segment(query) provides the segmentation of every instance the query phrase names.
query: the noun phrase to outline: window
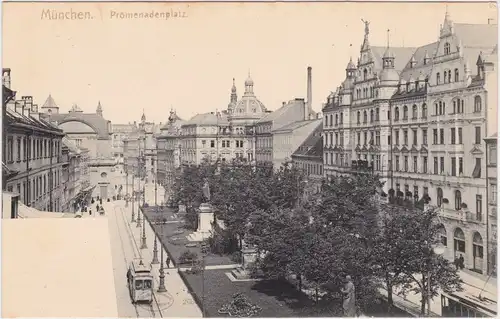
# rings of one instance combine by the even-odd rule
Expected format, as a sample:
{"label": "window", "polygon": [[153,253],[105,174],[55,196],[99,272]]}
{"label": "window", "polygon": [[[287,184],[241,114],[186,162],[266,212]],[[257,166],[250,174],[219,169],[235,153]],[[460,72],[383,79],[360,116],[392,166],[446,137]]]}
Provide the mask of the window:
{"label": "window", "polygon": [[423,159],[423,173],[427,173],[427,169],[428,163],[427,156],[424,156]]}
{"label": "window", "polygon": [[21,137],[17,138],[17,161],[20,162],[21,160],[21,138],[19,138]]}
{"label": "window", "polygon": [[455,67],[454,74],[454,82],[459,82],[459,70],[456,68]]}
{"label": "window", "polygon": [[439,174],[438,159],[438,157],[434,157],[434,174]]}
{"label": "window", "polygon": [[210,142],[210,147],[213,148],[215,147],[215,142],[216,141],[212,140]]}
{"label": "window", "polygon": [[360,124],[360,111],[358,111],[357,114],[357,124]]}
{"label": "window", "polygon": [[361,145],[362,144],[361,141],[361,134],[359,131],[357,134],[357,141],[358,143],[356,144]]}
{"label": "window", "polygon": [[376,131],[375,140],[375,145],[380,146],[381,144],[380,135],[380,131]]}
{"label": "window", "polygon": [[481,127],[475,127],[475,144],[481,144]]}
{"label": "window", "polygon": [[444,54],[446,55],[450,54],[450,45],[447,41],[447,43],[445,43],[444,48]]}
{"label": "window", "polygon": [[441,81],[440,77],[440,73],[438,72],[436,75],[436,84],[438,84],[439,85]]}
{"label": "window", "polygon": [[433,129],[433,144],[436,144],[434,145],[438,144],[438,131],[437,129]]}
{"label": "window", "polygon": [[338,137],[339,137],[337,132],[336,134],[335,132],[335,145],[338,145]]}
{"label": "window", "polygon": [[367,123],[367,113],[365,110],[363,113],[363,123]]}
{"label": "window", "polygon": [[443,199],[443,190],[441,188],[437,188],[437,203],[438,207],[441,207]]}
{"label": "window", "polygon": [[418,160],[417,156],[413,156],[413,172],[418,173]]}
{"label": "window", "polygon": [[476,217],[477,221],[482,221],[482,195],[476,195]]}
{"label": "window", "polygon": [[403,108],[403,120],[407,120],[408,118],[408,106],[405,105]]}
{"label": "window", "polygon": [[418,143],[418,139],[417,130],[415,129],[412,130],[413,140],[413,145],[417,145]]}
{"label": "window", "polygon": [[482,106],[482,101],[480,96],[475,96],[474,101],[474,112],[481,112]]}
{"label": "window", "polygon": [[370,133],[370,143],[368,144],[373,145],[375,141],[374,140],[374,133],[372,130]]}
{"label": "window", "polygon": [[202,147],[204,148],[206,145],[206,140],[202,140],[201,143],[202,141]]}
{"label": "window", "polygon": [[446,71],[444,71],[444,78],[443,76],[444,83],[447,83],[447,78],[448,72]]}
{"label": "window", "polygon": [[400,141],[399,134],[399,130],[396,130],[395,133],[395,145],[399,145],[399,139]]}
{"label": "window", "polygon": [[456,190],[455,193],[455,208],[457,211],[461,209],[461,205],[462,201],[461,196],[461,192],[458,190]]}
{"label": "window", "polygon": [[335,125],[338,125],[338,114],[336,114],[335,117]]}
{"label": "window", "polygon": [[408,130],[404,130],[403,132],[404,136],[404,145],[408,145]]}
{"label": "window", "polygon": [[371,124],[374,120],[374,114],[373,110],[370,110],[370,122]]}
{"label": "window", "polygon": [[422,143],[423,145],[427,145],[427,129],[423,129],[422,132]]}
{"label": "window", "polygon": [[363,135],[364,139],[364,143],[362,144],[367,145],[367,140],[368,140],[367,136],[367,132],[364,132]]}
{"label": "window", "polygon": [[440,167],[441,167],[440,173],[443,174],[444,174],[445,168],[445,164],[444,157],[440,157],[440,165],[441,163]]}
{"label": "window", "polygon": [[396,164],[395,162],[396,167],[396,171],[397,171],[401,170],[399,168],[399,156],[396,156],[395,158]]}
{"label": "window", "polygon": [[464,158],[460,157],[458,159],[458,174],[459,176],[463,174],[463,159]]}
{"label": "window", "polygon": [[408,172],[408,156],[404,156],[404,171],[407,172]]}
{"label": "window", "polygon": [[379,108],[376,108],[375,113],[375,121],[377,121],[377,123],[380,119],[380,112]]}
{"label": "window", "polygon": [[451,143],[453,146],[456,142],[456,130],[455,128],[451,128],[450,131]]}
{"label": "window", "polygon": [[423,119],[427,118],[427,105],[424,103],[422,106],[422,117]]}
{"label": "window", "polygon": [[452,176],[456,176],[456,159],[457,158],[453,157],[451,159],[451,174]]}
{"label": "window", "polygon": [[26,161],[28,159],[27,144],[26,138],[24,138],[22,139],[23,145],[23,161]]}
{"label": "window", "polygon": [[343,147],[344,143],[344,134],[342,131],[340,134],[340,145],[342,145]]}
{"label": "window", "polygon": [[444,142],[445,138],[444,133],[444,129],[440,129],[440,144],[445,144]]}
{"label": "window", "polygon": [[489,165],[496,165],[497,161],[497,150],[496,146],[491,146],[489,150]]}
{"label": "window", "polygon": [[395,109],[395,113],[394,120],[397,121],[399,120],[399,109],[397,106]]}
{"label": "window", "polygon": [[417,107],[418,106],[414,105],[412,107],[412,119],[417,119],[418,115],[418,112]]}
{"label": "window", "polygon": [[472,176],[474,178],[480,178],[481,176],[481,158],[476,158],[475,161],[476,162],[475,165]]}
{"label": "window", "polygon": [[458,144],[462,144],[462,128],[458,128]]}

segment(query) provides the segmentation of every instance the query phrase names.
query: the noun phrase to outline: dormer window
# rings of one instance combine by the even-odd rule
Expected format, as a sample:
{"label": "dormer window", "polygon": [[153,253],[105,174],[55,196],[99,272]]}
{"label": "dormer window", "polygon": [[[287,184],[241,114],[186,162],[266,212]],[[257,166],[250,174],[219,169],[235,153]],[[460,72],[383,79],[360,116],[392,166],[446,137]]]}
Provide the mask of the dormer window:
{"label": "dormer window", "polygon": [[444,54],[446,55],[450,54],[450,45],[449,43],[445,43],[444,48]]}

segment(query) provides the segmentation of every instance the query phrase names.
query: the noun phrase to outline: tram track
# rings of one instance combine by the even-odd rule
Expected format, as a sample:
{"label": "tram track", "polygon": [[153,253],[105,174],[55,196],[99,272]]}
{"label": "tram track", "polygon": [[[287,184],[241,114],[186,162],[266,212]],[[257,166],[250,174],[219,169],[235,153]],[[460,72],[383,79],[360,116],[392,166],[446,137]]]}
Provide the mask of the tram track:
{"label": "tram track", "polygon": [[[124,225],[126,231],[128,235],[129,241],[132,247],[134,258],[138,255],[142,260],[142,255],[139,247],[133,235],[131,228],[126,219],[122,208],[115,206],[114,207],[115,214],[119,214],[122,218]],[[153,305],[156,305],[157,311],[161,319],[163,317],[159,303],[157,299],[155,291],[152,291],[153,303],[148,304],[149,310],[151,316],[145,316],[140,314],[139,308],[143,309],[143,307],[137,307],[140,305],[134,302],[133,304],[138,318],[149,318],[147,317],[156,318],[156,312]],[[130,265],[126,258],[124,246],[123,238],[119,229],[119,222],[117,218],[114,220],[116,221],[123,252],[126,265]],[[117,212],[117,208],[119,209],[119,213]]]}

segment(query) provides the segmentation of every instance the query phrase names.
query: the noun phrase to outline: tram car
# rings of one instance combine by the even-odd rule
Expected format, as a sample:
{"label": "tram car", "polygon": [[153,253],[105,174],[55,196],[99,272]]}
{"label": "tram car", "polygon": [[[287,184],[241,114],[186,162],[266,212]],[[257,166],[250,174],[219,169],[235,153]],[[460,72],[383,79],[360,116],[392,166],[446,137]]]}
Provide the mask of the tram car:
{"label": "tram car", "polygon": [[148,266],[143,263],[142,260],[133,260],[130,264],[127,274],[128,286],[131,299],[133,303],[152,303],[153,299],[153,280],[152,269],[150,265]]}

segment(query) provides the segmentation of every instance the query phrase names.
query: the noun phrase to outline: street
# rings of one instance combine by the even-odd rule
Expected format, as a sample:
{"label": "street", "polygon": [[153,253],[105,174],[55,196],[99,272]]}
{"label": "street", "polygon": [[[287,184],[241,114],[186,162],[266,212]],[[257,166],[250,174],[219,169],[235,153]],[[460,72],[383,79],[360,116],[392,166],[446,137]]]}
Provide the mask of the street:
{"label": "street", "polygon": [[[118,313],[120,317],[126,317],[130,318],[137,317],[201,317],[201,312],[175,269],[168,269],[165,262],[165,285],[168,292],[162,293],[156,292],[159,284],[159,264],[153,265],[155,299],[152,305],[142,305],[134,306],[131,302],[127,285],[126,274],[130,260],[142,257],[145,264],[150,263],[153,256],[154,234],[146,222],[147,249],[140,249],[142,231],[142,227],[137,227],[135,222],[131,224],[132,206],[129,202],[129,207],[125,207],[125,201],[103,202],[106,215],[100,216],[96,213],[96,203],[92,205],[92,216],[85,212],[83,218],[108,218],[111,244],[115,286],[117,297]],[[146,189],[146,200],[150,205],[154,203],[154,184],[147,184]],[[137,201],[134,205],[135,217],[137,217]],[[158,198],[160,198],[161,187],[158,187]],[[158,259],[160,259],[160,248],[158,244]],[[167,256],[166,250],[164,251],[164,260]]]}

